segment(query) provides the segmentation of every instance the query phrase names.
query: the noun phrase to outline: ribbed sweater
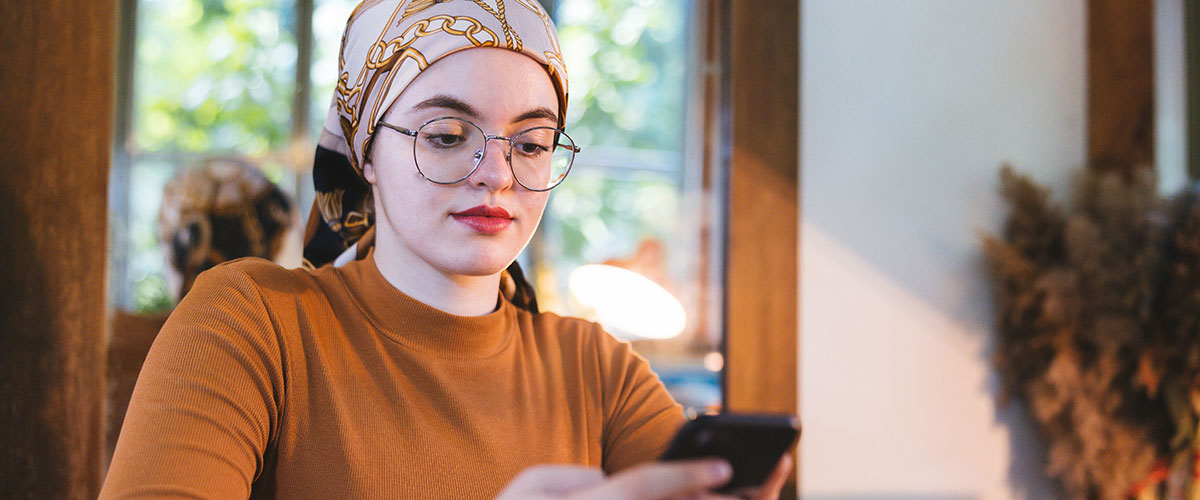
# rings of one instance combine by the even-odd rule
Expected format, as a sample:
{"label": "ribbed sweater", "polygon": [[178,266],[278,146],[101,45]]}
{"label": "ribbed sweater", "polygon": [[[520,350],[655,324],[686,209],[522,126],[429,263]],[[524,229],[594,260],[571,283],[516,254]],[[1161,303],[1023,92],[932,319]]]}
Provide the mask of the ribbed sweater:
{"label": "ribbed sweater", "polygon": [[573,463],[600,467],[610,473],[657,457],[683,420],[682,412],[644,359],[593,323],[547,313],[532,315],[499,297],[497,311],[480,317],[454,316],[419,302],[394,288],[378,271],[372,255],[338,269],[287,270],[261,259],[241,259],[204,272],[158,334],[139,377],[100,498],[319,499],[492,498],[523,468],[541,463]]}

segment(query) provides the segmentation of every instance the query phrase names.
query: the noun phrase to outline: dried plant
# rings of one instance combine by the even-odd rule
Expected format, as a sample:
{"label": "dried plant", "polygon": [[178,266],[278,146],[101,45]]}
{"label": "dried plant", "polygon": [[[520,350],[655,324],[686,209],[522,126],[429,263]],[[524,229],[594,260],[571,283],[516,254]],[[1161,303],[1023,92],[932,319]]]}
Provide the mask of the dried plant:
{"label": "dried plant", "polygon": [[1200,498],[1194,479],[1197,416],[1200,412],[1200,205],[1191,192],[1166,201],[1157,194],[1153,171],[1144,168],[1129,176],[1088,172],[1081,177],[1069,211],[1055,205],[1046,189],[1005,166],[1001,172],[1002,193],[1012,207],[1001,238],[984,238],[984,248],[994,285],[998,336],[995,359],[1002,381],[1002,400],[1024,400],[1048,447],[1046,473],[1060,481],[1066,497],[1073,500]]}

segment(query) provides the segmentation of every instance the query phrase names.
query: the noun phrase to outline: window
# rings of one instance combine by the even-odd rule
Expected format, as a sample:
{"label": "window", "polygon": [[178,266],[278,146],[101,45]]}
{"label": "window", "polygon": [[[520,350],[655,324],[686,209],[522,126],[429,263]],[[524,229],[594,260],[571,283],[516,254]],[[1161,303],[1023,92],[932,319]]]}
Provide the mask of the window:
{"label": "window", "polygon": [[[110,300],[119,309],[146,313],[168,309],[173,304],[163,275],[165,262],[156,237],[156,218],[163,187],[177,170],[210,158],[239,158],[253,163],[297,202],[300,227],[312,202],[311,157],[336,79],[336,57],[343,24],[356,2],[344,0],[125,0],[135,22],[122,26],[121,68],[126,74],[118,91],[117,140],[112,182],[113,228],[111,274],[114,284]],[[299,227],[282,257],[285,265],[298,265],[300,253]],[[313,19],[332,21],[314,24]]]}
{"label": "window", "polygon": [[[707,284],[720,282],[711,250],[716,196],[705,177],[703,110],[697,34],[703,20],[689,0],[560,0],[550,8],[556,18],[571,85],[567,130],[583,149],[566,183],[553,191],[543,224],[523,259],[545,309],[602,320],[570,287],[571,271],[584,264],[604,263],[639,272],[669,291],[681,303],[687,322],[681,334],[669,340],[634,340],[634,347],[648,358],[684,406],[699,408],[720,403],[719,298]],[[124,0],[137,19],[123,26],[121,66],[126,75],[119,87],[117,131],[112,187],[112,304],[121,310],[147,312],[169,309],[171,301],[163,274],[165,262],[154,233],[164,183],[179,169],[207,158],[232,157],[251,162],[296,199],[299,217],[282,264],[299,265],[302,223],[312,202],[311,163],[316,138],[332,95],[341,33],[354,0]]]}
{"label": "window", "polygon": [[[559,0],[553,8],[570,80],[570,99],[566,129],[583,148],[566,183],[553,191],[543,224],[528,251],[540,300],[549,310],[599,320],[615,335],[634,342],[635,349],[647,357],[679,401],[687,407],[698,409],[721,404],[718,374],[721,364],[718,303],[709,292],[712,273],[717,272],[706,235],[720,233],[713,230],[715,194],[704,182],[702,110],[693,104],[701,97],[698,34],[704,18],[688,0]],[[596,311],[571,290],[570,276],[579,265],[599,263],[613,264],[640,273],[668,290],[684,308],[687,323],[680,335],[668,340],[640,340],[638,332],[626,332],[610,323],[631,320],[639,311],[616,311],[616,320],[605,322],[605,311]],[[653,325],[666,310],[643,319]],[[616,289],[613,294],[628,294],[629,290]]]}

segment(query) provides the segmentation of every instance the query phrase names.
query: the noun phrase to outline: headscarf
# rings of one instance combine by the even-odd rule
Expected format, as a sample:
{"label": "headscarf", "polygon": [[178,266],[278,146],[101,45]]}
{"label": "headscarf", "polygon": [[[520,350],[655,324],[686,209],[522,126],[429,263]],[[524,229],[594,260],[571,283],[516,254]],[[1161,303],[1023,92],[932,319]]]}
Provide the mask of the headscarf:
{"label": "headscarf", "polygon": [[[362,258],[373,243],[373,203],[370,185],[363,178],[362,165],[378,123],[389,107],[418,74],[441,58],[458,51],[480,47],[506,48],[529,56],[546,68],[559,100],[559,126],[563,127],[567,101],[567,79],[554,25],[537,0],[364,0],[351,14],[343,34],[339,62],[339,79],[315,154],[313,172],[316,197],[305,233],[305,266],[318,267],[332,262],[357,243],[354,258]],[[532,301],[532,292],[515,261],[506,276],[516,281],[518,297],[524,288]]]}
{"label": "headscarf", "polygon": [[283,246],[284,237],[292,223],[292,203],[282,190],[263,176],[254,166],[240,160],[228,159],[213,159],[180,171],[165,185],[157,223],[159,240],[167,254],[168,263],[181,275],[180,289],[175,291],[180,298],[188,291],[199,273],[225,261],[243,257],[276,258]]}

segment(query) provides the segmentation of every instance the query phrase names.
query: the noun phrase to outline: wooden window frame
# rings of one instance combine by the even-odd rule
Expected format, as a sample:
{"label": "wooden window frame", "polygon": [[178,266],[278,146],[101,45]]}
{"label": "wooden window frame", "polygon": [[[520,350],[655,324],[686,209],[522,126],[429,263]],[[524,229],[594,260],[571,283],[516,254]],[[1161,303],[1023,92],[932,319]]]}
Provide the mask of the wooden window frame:
{"label": "wooden window frame", "polygon": [[[709,91],[709,128],[719,131],[720,141],[711,141],[706,155],[720,166],[725,196],[724,217],[724,332],[725,370],[723,374],[724,407],[729,411],[798,413],[799,203],[799,39],[800,13],[798,0],[765,3],[714,0],[706,8],[710,33],[708,61],[719,63],[720,76]],[[796,470],[780,498],[798,498]]]}

